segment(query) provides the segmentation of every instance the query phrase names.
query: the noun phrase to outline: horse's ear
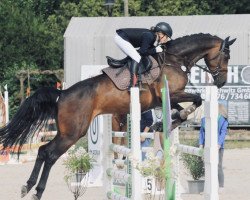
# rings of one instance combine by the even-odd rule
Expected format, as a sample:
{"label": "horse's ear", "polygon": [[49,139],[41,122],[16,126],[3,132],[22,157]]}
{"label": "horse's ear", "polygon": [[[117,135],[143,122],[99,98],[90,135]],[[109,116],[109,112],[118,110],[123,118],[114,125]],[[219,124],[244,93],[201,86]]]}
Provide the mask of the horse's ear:
{"label": "horse's ear", "polygon": [[237,38],[233,39],[229,41],[228,40],[228,44],[229,46],[233,44],[236,40],[236,39]]}
{"label": "horse's ear", "polygon": [[230,36],[228,36],[224,41],[227,43],[229,40]]}

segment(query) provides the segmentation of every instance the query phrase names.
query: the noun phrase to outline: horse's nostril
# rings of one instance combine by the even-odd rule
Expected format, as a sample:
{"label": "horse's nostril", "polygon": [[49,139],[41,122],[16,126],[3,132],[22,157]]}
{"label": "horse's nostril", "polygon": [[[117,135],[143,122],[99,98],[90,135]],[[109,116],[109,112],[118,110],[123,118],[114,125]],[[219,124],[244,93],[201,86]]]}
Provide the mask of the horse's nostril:
{"label": "horse's nostril", "polygon": [[224,86],[226,82],[224,81],[219,82],[219,81],[214,84],[219,88],[223,87]]}

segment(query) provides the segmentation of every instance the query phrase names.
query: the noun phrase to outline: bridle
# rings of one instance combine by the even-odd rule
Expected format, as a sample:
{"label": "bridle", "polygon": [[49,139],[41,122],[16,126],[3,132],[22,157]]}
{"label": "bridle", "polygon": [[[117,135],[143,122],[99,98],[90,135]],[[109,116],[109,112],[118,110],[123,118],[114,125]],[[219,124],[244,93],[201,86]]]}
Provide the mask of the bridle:
{"label": "bridle", "polygon": [[223,41],[220,48],[219,52],[212,58],[207,60],[204,57],[206,64],[209,61],[214,61],[212,60],[218,59],[218,62],[216,68],[213,70],[209,69],[209,67],[207,65],[204,67],[194,62],[194,64],[192,65],[196,66],[201,69],[209,73],[214,77],[218,76],[220,72],[222,67],[221,68],[222,59],[225,57],[226,53],[229,57],[230,58],[229,54],[230,52],[229,48],[225,47],[227,46],[226,44],[227,42],[228,41],[224,40]]}
{"label": "bridle", "polygon": [[204,56],[195,57],[194,59],[190,60],[187,59],[187,57],[183,57],[173,53],[169,52],[164,48],[164,50],[162,54],[159,54],[158,58],[158,62],[160,62],[161,64],[170,65],[174,65],[166,63],[166,56],[165,54],[173,55],[174,56],[183,61],[182,62],[182,63],[179,63],[180,68],[181,67],[183,62],[184,63],[187,63],[186,67],[187,69],[186,73],[190,73],[190,69],[192,66],[196,66],[201,69],[209,73],[214,77],[218,76],[220,72],[222,67],[221,66],[222,60],[226,54],[227,55],[228,55],[230,59],[230,54],[229,56],[230,51],[228,47],[226,39],[222,41],[221,46],[219,52],[212,58],[208,60],[205,59],[207,58],[204,58],[206,63],[213,60],[218,59],[218,62],[216,68],[213,70],[210,69],[207,65],[204,67],[195,63],[203,57]]}

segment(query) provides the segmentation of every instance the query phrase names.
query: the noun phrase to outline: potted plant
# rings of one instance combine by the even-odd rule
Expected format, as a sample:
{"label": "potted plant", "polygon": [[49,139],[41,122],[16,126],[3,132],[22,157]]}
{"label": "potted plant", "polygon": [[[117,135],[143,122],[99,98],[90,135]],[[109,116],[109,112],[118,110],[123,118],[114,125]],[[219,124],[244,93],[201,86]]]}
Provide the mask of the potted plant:
{"label": "potted plant", "polygon": [[[83,147],[76,148],[75,146],[71,146],[73,147],[68,150],[66,157],[63,162],[63,163],[65,166],[67,171],[67,175],[73,175],[71,174],[80,175],[85,175],[91,170],[93,166],[92,162],[94,161],[93,159],[86,151]],[[79,180],[78,178],[77,180]]]}
{"label": "potted plant", "polygon": [[65,180],[70,190],[74,195],[75,200],[80,196],[84,194],[86,190],[88,181],[88,172],[93,168],[93,164],[92,164],[94,160],[86,151],[83,147],[79,147],[73,146],[69,149],[63,162],[65,166],[67,171],[66,170]]}
{"label": "potted plant", "polygon": [[[205,170],[203,158],[198,156],[182,153],[181,156],[181,158],[185,167],[190,173],[193,179],[194,180],[188,180],[188,183],[189,193],[196,194],[198,194],[204,191],[204,183],[205,181],[200,179],[205,176]],[[197,144],[192,142],[192,143],[189,144],[192,146],[197,146]]]}

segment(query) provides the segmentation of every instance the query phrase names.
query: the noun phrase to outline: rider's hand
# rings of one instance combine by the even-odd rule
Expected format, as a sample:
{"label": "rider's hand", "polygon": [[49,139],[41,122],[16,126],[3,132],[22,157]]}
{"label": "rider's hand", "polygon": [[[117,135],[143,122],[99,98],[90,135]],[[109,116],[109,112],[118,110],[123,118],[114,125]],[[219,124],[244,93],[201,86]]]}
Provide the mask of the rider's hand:
{"label": "rider's hand", "polygon": [[163,50],[161,46],[158,46],[155,48],[157,53],[163,52]]}

